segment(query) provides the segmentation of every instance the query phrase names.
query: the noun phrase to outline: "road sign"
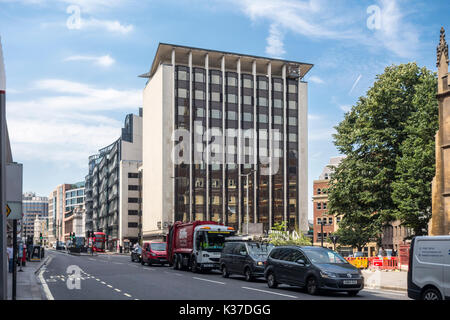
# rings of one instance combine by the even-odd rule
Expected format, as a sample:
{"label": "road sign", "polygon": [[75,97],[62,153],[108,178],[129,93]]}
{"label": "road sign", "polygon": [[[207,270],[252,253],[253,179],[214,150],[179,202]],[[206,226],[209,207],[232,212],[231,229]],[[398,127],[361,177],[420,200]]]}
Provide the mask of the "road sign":
{"label": "road sign", "polygon": [[6,215],[7,219],[10,214],[11,212],[10,206],[9,208],[8,204],[6,204]]}
{"label": "road sign", "polygon": [[8,200],[7,207],[11,208],[10,209],[10,213],[8,214],[7,215],[7,219],[10,220],[20,220],[22,217],[22,202],[9,202]]}

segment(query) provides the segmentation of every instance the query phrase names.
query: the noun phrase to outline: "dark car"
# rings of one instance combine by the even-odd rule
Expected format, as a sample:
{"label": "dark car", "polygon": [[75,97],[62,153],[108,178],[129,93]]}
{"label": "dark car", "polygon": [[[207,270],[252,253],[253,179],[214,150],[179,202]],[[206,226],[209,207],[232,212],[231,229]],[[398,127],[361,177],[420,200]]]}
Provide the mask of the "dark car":
{"label": "dark car", "polygon": [[284,246],[274,248],[270,253],[265,268],[265,277],[270,288],[275,288],[280,284],[285,284],[302,287],[306,288],[309,294],[313,295],[318,294],[321,290],[338,291],[344,291],[352,296],[356,296],[360,290],[364,289],[364,279],[360,270],[350,264],[337,253],[329,249],[307,246],[303,247],[295,246]]}
{"label": "dark car", "polygon": [[237,274],[244,275],[247,281],[251,281],[255,278],[264,276],[264,265],[270,250],[274,246],[257,242],[245,241],[231,241],[225,243],[219,262],[223,277],[229,277],[230,274]]}
{"label": "dark car", "polygon": [[136,246],[131,252],[131,261],[135,262],[133,261],[141,262],[142,256],[142,247],[138,246]]}

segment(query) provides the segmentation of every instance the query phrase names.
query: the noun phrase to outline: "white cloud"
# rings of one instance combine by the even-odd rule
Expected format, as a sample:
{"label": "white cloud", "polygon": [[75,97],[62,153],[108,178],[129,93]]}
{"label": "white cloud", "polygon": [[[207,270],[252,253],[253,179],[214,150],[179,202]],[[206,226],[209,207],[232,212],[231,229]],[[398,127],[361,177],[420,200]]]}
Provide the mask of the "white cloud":
{"label": "white cloud", "polygon": [[92,18],[88,19],[81,18],[81,22],[80,29],[103,29],[107,31],[117,33],[126,34],[130,32],[134,29],[134,25],[124,25],[119,22],[120,21],[114,20],[115,21],[107,20],[101,20]]}
{"label": "white cloud", "polygon": [[349,8],[348,2],[340,2],[333,0],[281,0],[277,1],[269,0],[229,0],[237,8],[253,21],[269,21],[271,30],[275,24],[281,30],[289,31],[315,40],[320,39],[345,40],[371,47],[376,47],[388,50],[401,57],[411,57],[415,49],[419,47],[419,39],[417,27],[406,20],[406,8],[399,8],[398,1],[394,0],[378,0],[382,18],[381,28],[377,30],[368,30],[366,20],[369,16],[363,3]]}
{"label": "white cloud", "polygon": [[267,37],[266,42],[267,40],[266,52],[269,56],[277,58],[279,58],[286,53],[283,47],[284,46],[283,41],[283,34],[280,28],[277,24],[272,24],[270,27],[268,39]]}
{"label": "white cloud", "polygon": [[115,60],[108,55],[101,56],[97,57],[93,56],[87,56],[78,55],[74,56],[70,56],[63,60],[66,61],[91,61],[98,65],[99,65],[103,67],[108,67],[115,63]]}
{"label": "white cloud", "polygon": [[36,159],[53,162],[57,165],[61,161],[84,167],[87,162],[88,156],[97,152],[99,148],[111,143],[120,136],[120,130],[123,124],[122,120],[117,120],[111,117],[109,113],[113,111],[126,113],[137,112],[137,108],[142,105],[142,90],[120,90],[108,88],[96,88],[87,84],[58,79],[44,79],[36,82],[31,90],[32,94],[39,91],[42,96],[35,99],[8,101],[8,127],[15,159]]}
{"label": "white cloud", "polygon": [[316,76],[312,76],[308,78],[308,81],[318,84],[322,84],[325,83],[320,77]]}

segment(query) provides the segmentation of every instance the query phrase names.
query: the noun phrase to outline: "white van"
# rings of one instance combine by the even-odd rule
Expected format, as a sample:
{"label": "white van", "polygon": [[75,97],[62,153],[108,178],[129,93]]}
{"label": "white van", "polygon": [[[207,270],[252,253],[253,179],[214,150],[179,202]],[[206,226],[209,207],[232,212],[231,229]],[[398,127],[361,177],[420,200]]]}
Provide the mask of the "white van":
{"label": "white van", "polygon": [[418,300],[441,300],[443,299],[450,300],[450,236],[419,236],[414,238],[411,243],[408,273],[408,297]]}

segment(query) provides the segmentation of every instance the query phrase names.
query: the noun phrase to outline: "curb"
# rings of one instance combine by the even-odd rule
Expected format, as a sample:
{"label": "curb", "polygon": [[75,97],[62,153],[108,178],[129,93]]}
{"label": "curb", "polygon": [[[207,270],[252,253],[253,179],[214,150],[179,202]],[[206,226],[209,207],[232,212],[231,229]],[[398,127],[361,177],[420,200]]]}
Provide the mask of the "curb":
{"label": "curb", "polygon": [[50,256],[47,256],[42,262],[41,264],[34,273],[36,274],[34,275],[37,275],[42,267],[47,264],[47,263],[50,258]]}

